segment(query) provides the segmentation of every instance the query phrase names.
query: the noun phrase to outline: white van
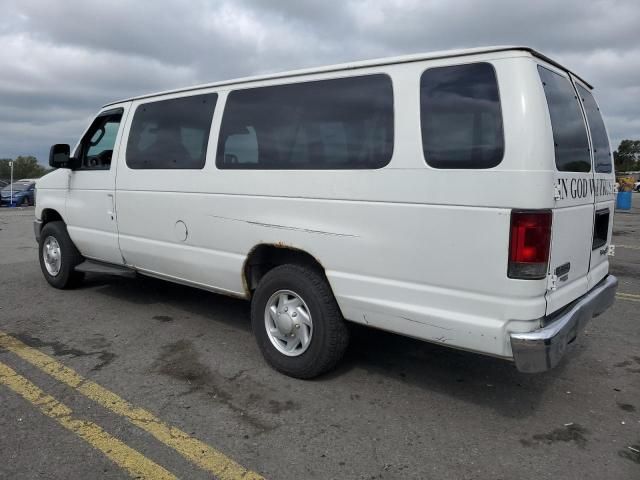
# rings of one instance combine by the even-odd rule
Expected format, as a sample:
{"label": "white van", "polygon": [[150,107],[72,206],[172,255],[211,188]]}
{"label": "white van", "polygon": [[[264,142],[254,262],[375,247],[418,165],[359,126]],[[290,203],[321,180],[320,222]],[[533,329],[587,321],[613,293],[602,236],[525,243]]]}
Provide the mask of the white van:
{"label": "white van", "polygon": [[618,280],[608,273],[614,205],[614,173],[606,129],[588,83],[559,64],[528,47],[493,47],[375,60],[230,81],[137,97],[105,105],[82,136],[71,156],[69,145],[53,145],[49,163],[58,169],[39,180],[35,228],[43,274],[53,287],[70,288],[88,272],[134,272],[251,300],[252,325],[260,349],[271,366],[293,377],[310,378],[328,370],[338,363],[349,341],[346,320],[449,346],[511,360],[523,372],[542,372],[555,366],[587,321],[612,305]]}

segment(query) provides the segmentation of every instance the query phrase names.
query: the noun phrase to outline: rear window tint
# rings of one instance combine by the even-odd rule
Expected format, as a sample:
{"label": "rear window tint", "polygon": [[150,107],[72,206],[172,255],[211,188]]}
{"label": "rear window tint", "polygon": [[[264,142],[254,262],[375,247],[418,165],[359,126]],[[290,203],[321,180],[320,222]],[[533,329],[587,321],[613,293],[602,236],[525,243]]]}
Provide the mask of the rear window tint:
{"label": "rear window tint", "polygon": [[128,140],[126,154],[126,164],[133,169],[200,169],[204,167],[207,146],[217,94],[205,94],[141,104],[135,111]]}
{"label": "rear window tint", "polygon": [[584,105],[591,134],[594,151],[594,159],[595,171],[599,173],[612,173],[611,151],[607,134],[600,110],[592,94],[582,86],[578,85],[578,91]]}
{"label": "rear window tint", "polygon": [[556,166],[559,171],[582,172],[590,172],[591,164],[587,134],[585,125],[575,91],[569,79],[538,65],[538,70],[544,89],[549,111],[554,141]]}
{"label": "rear window tint", "polygon": [[504,150],[503,126],[498,86],[493,66],[488,63],[471,64],[433,68],[425,71],[421,76],[420,87],[421,126],[424,157],[428,165],[437,168],[460,169],[479,169],[495,167],[502,161]]}
{"label": "rear window tint", "polygon": [[220,169],[370,169],[381,168],[389,163],[393,150],[393,93],[390,77],[380,74],[264,87],[232,91],[227,98],[218,144],[216,164]]}

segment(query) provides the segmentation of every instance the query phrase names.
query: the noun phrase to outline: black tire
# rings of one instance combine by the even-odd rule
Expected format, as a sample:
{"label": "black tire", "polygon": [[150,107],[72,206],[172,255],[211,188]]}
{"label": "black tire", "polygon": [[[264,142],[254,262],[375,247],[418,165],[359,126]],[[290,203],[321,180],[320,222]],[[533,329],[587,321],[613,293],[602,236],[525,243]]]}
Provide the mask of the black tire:
{"label": "black tire", "polygon": [[[349,332],[329,285],[322,272],[316,269],[300,265],[286,264],[272,269],[262,278],[252,298],[251,307],[252,328],[259,347],[266,361],[275,369],[288,376],[303,379],[313,378],[334,368],[342,358],[349,341]],[[271,296],[280,290],[289,290],[296,293],[306,304],[312,317],[313,331],[309,345],[306,351],[298,356],[287,356],[276,349],[270,339],[265,326],[265,308]]]}
{"label": "black tire", "polygon": [[[42,229],[39,244],[39,258],[41,269],[45,278],[49,284],[56,288],[63,289],[71,288],[78,285],[84,279],[84,272],[75,272],[75,267],[83,261],[83,257],[77,249],[69,236],[64,222],[60,221],[54,221],[46,224]],[[53,237],[58,243],[60,251],[61,261],[60,269],[57,275],[51,275],[45,266],[43,250],[46,241],[49,237]]]}
{"label": "black tire", "polygon": [[28,197],[24,197],[21,203],[21,204],[22,207],[26,207],[30,206],[30,205]]}

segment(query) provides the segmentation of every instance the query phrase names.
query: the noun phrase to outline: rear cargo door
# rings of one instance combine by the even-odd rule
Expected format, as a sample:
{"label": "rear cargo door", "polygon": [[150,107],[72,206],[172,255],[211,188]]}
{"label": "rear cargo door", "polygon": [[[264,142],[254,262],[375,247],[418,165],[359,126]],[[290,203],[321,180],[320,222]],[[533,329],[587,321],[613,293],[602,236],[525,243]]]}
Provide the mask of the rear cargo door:
{"label": "rear cargo door", "polygon": [[591,259],[594,212],[594,203],[592,159],[586,122],[574,85],[566,73],[538,65],[538,70],[547,102],[555,152],[555,184],[551,247],[547,285],[547,316],[588,292],[590,287],[589,274]]}
{"label": "rear cargo door", "polygon": [[574,79],[579,97],[586,117],[591,144],[594,178],[593,186],[594,206],[594,218],[592,244],[590,260],[589,288],[593,287],[608,274],[608,253],[611,240],[615,202],[614,184],[615,178],[613,170],[611,150],[607,132],[600,110],[589,88],[576,79]]}

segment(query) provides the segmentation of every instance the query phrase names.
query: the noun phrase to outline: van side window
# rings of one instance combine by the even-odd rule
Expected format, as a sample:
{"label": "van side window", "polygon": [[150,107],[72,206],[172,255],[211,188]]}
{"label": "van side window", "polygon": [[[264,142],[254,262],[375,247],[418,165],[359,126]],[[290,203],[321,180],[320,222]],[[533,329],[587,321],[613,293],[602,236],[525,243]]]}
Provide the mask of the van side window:
{"label": "van side window", "polygon": [[502,161],[504,150],[503,123],[497,80],[493,66],[488,63],[475,63],[471,64],[431,68],[422,73],[420,84],[421,131],[424,158],[429,166],[436,168],[457,169],[481,169],[495,167]]}
{"label": "van side window", "polygon": [[122,110],[117,111],[100,115],[96,118],[88,131],[82,141],[78,152],[81,170],[109,170],[110,168],[115,142],[122,116]]}
{"label": "van side window", "polygon": [[218,94],[212,93],[152,102],[139,105],[134,114],[126,150],[126,164],[133,169],[202,169],[205,164],[207,146],[215,107]]}
{"label": "van side window", "polygon": [[590,172],[591,164],[586,128],[575,91],[569,79],[539,65],[538,70],[544,89],[549,111],[554,141],[556,166],[559,171],[580,172]]}
{"label": "van side window", "polygon": [[384,167],[391,160],[394,139],[393,122],[393,94],[391,80],[387,75],[377,74],[364,76],[298,83],[232,91],[227,98],[218,144],[216,164],[221,169],[374,169]]}
{"label": "van side window", "polygon": [[581,85],[577,85],[578,91],[584,106],[591,134],[594,151],[594,157],[595,171],[598,173],[612,173],[611,151],[607,134],[600,110],[592,94]]}

